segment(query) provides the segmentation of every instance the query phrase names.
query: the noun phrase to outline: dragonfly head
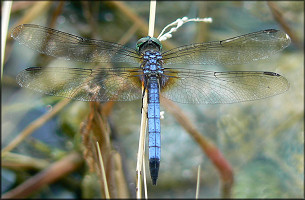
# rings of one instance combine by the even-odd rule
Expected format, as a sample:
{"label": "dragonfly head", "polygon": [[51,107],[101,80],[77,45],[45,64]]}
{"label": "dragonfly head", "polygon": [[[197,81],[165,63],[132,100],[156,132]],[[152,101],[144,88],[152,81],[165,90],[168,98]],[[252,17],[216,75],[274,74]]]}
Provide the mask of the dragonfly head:
{"label": "dragonfly head", "polygon": [[136,49],[139,54],[141,54],[145,51],[148,50],[152,50],[161,51],[162,49],[162,45],[160,41],[156,38],[148,36],[147,36],[138,40],[137,44],[136,45]]}

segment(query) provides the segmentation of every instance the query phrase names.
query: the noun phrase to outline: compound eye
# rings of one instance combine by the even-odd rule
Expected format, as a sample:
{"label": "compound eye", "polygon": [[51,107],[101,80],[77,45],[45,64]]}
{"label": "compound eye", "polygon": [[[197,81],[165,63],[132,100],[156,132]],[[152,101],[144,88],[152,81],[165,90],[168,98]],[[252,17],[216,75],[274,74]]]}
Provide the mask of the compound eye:
{"label": "compound eye", "polygon": [[146,37],[144,37],[138,40],[136,44],[136,47],[138,51],[142,45],[150,39],[149,35],[148,37],[147,35]]}
{"label": "compound eye", "polygon": [[151,40],[153,42],[158,46],[161,51],[162,49],[162,45],[160,41],[156,38],[152,37]]}

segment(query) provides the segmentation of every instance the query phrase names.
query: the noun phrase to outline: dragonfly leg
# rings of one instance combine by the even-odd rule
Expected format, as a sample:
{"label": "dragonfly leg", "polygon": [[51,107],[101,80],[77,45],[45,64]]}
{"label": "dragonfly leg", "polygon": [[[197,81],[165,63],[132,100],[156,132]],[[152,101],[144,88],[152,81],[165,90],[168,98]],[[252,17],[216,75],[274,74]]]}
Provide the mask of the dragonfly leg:
{"label": "dragonfly leg", "polygon": [[142,95],[142,100],[141,111],[141,115],[142,113],[143,105],[143,101],[145,93],[147,89],[147,82],[148,81],[144,80],[144,87]]}

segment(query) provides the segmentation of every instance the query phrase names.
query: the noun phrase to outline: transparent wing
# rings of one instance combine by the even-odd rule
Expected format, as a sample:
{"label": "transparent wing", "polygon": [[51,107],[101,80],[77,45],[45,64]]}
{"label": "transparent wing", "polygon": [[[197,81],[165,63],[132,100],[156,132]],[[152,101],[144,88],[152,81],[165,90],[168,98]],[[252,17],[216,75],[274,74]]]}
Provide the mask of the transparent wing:
{"label": "transparent wing", "polygon": [[129,101],[141,98],[141,83],[142,73],[136,68],[132,69],[128,68],[112,69],[99,68],[95,70],[91,69],[69,68],[61,68],[51,67],[47,68],[34,67],[23,70],[16,77],[18,83],[21,87],[25,87],[50,95],[64,97],[84,101]]}
{"label": "transparent wing", "polygon": [[237,64],[248,63],[248,62],[260,59],[264,59],[287,47],[290,43],[290,39],[287,34],[278,30],[270,29],[239,36],[221,41],[204,43],[194,44],[189,45],[180,47],[167,51],[162,54],[164,63],[169,64],[182,64],[180,63],[189,64],[220,64],[218,65]]}
{"label": "transparent wing", "polygon": [[115,43],[107,42],[99,40],[88,39],[80,37],[49,28],[36,25],[32,24],[24,24],[20,25],[13,29],[11,36],[20,43],[32,49],[37,51],[51,56],[64,58],[68,60],[72,60],[86,62],[122,62],[139,63],[139,57],[134,49],[129,48]]}
{"label": "transparent wing", "polygon": [[198,70],[190,70],[184,69],[178,70],[166,69],[160,82],[161,88],[161,95],[171,100],[182,103],[206,104],[232,103],[260,99],[276,95],[286,91],[289,87],[288,81],[282,76],[276,73],[270,72],[233,71],[227,72],[217,72]]}

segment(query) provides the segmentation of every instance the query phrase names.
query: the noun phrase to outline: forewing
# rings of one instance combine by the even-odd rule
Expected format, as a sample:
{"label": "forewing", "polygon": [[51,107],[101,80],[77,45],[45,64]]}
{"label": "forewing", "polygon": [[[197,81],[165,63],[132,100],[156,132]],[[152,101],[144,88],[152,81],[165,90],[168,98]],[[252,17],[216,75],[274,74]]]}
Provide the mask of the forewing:
{"label": "forewing", "polygon": [[249,62],[260,59],[264,59],[272,55],[285,48],[290,44],[290,40],[289,36],[285,33],[279,30],[269,29],[240,36],[221,41],[204,43],[194,44],[180,47],[172,49],[163,53],[163,59],[166,64],[179,64],[183,63],[188,64],[197,64],[224,65],[248,63]]}
{"label": "forewing", "polygon": [[70,60],[85,62],[122,62],[139,63],[139,57],[134,49],[129,48],[115,43],[107,42],[99,40],[89,39],[84,38],[73,35],[49,28],[36,25],[32,24],[25,24],[17,26],[13,30],[11,36],[20,43],[32,49],[45,54],[56,57],[64,58]]}
{"label": "forewing", "polygon": [[233,103],[260,99],[276,95],[286,91],[289,87],[288,81],[282,76],[276,73],[270,72],[233,71],[229,72],[217,72],[198,70],[190,70],[184,69],[178,70],[166,69],[160,83],[161,87],[161,95],[171,100],[182,103],[205,104]]}
{"label": "forewing", "polygon": [[24,70],[19,73],[16,78],[18,83],[21,87],[25,87],[50,95],[64,97],[84,101],[129,101],[141,98],[141,83],[140,78],[142,72],[137,69],[122,68],[118,69],[110,69],[100,68],[95,70],[93,69],[67,68],[48,67],[50,68],[31,67]]}

